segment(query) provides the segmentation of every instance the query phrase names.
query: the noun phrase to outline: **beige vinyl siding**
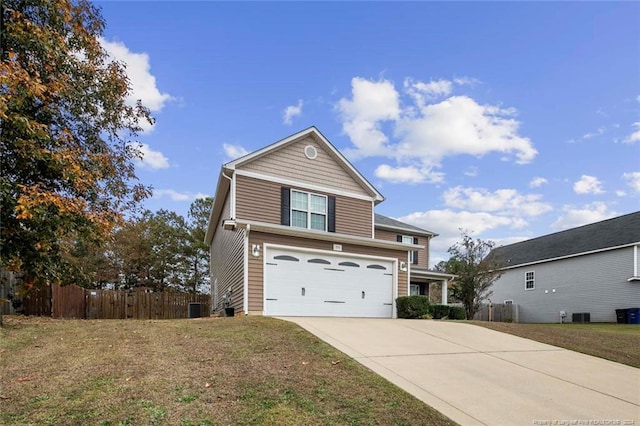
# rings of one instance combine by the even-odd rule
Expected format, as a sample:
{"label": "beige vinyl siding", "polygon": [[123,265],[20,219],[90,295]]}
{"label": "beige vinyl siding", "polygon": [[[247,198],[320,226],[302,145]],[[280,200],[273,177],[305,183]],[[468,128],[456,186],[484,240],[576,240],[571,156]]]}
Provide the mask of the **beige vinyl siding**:
{"label": "beige vinyl siding", "polygon": [[[251,177],[236,175],[236,215],[238,219],[250,220],[276,224],[280,224],[281,184]],[[371,237],[372,209],[371,201],[357,199],[336,195],[336,232],[348,235]],[[306,190],[306,189],[293,186],[292,189],[324,195],[332,195],[332,194]]]}
{"label": "beige vinyl siding", "polygon": [[[289,246],[332,251],[333,247],[333,243],[329,241],[321,241],[251,231],[249,234],[249,245],[258,244],[262,247],[261,253],[259,257],[249,256],[249,265],[248,296],[249,312],[255,314],[262,314],[263,310],[263,290],[264,274],[263,270],[264,264],[264,248],[263,244],[268,243]],[[343,249],[341,253],[350,253],[399,259],[401,261],[406,260],[406,252],[399,250],[387,249],[372,247],[366,247],[348,244],[342,244]],[[396,271],[398,278],[398,295],[403,296],[407,295],[407,273],[399,270]]]}
{"label": "beige vinyl siding", "polygon": [[227,197],[210,249],[210,265],[212,308],[214,312],[222,309],[222,296],[231,289],[231,306],[238,311],[243,311],[244,259],[244,250],[245,230],[239,229],[234,231],[222,229],[221,225],[222,221],[229,218],[230,212],[230,204],[229,197]]}
{"label": "beige vinyl siding", "polygon": [[[429,239],[423,236],[418,236],[418,244],[426,247],[418,250],[418,263],[412,266],[417,268],[428,269],[429,261]],[[394,232],[386,230],[375,229],[375,239],[383,240],[388,241],[397,241],[397,235],[402,235],[416,237],[408,233]]]}
{"label": "beige vinyl siding", "polygon": [[276,224],[280,224],[281,185],[274,182],[242,176],[236,175],[236,215],[238,219],[250,220]]}
{"label": "beige vinyl siding", "polygon": [[[238,170],[250,171],[281,178],[334,188],[362,195],[371,196],[334,158],[325,148],[311,137],[308,137],[288,145],[239,167]],[[304,148],[309,145],[314,146],[318,153],[317,158],[312,160],[307,158],[304,153]]]}

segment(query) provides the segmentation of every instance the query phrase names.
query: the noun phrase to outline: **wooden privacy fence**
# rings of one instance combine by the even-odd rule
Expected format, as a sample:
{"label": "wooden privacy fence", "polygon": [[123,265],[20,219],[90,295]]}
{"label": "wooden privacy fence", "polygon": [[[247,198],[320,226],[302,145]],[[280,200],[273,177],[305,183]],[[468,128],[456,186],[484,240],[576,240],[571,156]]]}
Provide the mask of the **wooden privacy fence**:
{"label": "wooden privacy fence", "polygon": [[[201,316],[209,316],[210,308],[210,295],[165,292],[155,293],[140,289],[127,291],[121,290],[96,290],[86,289],[73,285],[64,286],[53,285],[53,304],[52,314],[54,318],[103,319],[174,319]],[[190,314],[190,304],[199,304],[198,309],[192,309]]]}
{"label": "wooden privacy fence", "polygon": [[499,322],[518,322],[518,305],[512,304],[483,304],[474,317],[474,320]]}

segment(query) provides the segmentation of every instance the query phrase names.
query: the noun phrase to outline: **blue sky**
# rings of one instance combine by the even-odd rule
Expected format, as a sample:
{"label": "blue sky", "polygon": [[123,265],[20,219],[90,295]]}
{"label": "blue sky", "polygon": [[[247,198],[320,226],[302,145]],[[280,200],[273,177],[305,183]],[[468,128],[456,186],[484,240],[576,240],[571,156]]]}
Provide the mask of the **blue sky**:
{"label": "blue sky", "polygon": [[134,94],[150,107],[157,121],[139,137],[145,157],[137,168],[141,181],[154,186],[154,196],[145,203],[150,210],[164,208],[184,214],[195,197],[213,194],[221,164],[242,153],[250,152],[314,125],[387,197],[376,211],[441,234],[432,241],[432,262],[448,258],[446,251],[458,238],[462,227],[480,238],[505,244],[640,210],[640,3],[569,3],[289,2],[99,2],[108,25],[102,43],[113,57],[126,62]]}

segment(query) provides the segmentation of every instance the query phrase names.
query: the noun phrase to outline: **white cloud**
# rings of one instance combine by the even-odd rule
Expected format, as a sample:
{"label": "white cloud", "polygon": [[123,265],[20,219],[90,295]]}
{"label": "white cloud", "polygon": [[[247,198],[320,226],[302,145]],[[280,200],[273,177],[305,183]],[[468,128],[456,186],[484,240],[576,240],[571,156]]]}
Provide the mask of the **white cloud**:
{"label": "white cloud", "polygon": [[99,38],[100,43],[112,59],[119,61],[126,65],[126,72],[132,86],[132,90],[127,100],[127,104],[134,105],[140,99],[145,106],[149,108],[152,112],[158,112],[164,107],[167,102],[174,99],[170,94],[161,92],[158,88],[156,82],[156,78],[151,73],[149,55],[145,53],[135,53],[130,51],[124,43],[116,41],[111,42],[103,38]]}
{"label": "white cloud", "polygon": [[245,149],[242,147],[238,145],[226,144],[226,142],[223,146],[224,152],[228,159],[234,160],[243,156],[247,155],[249,152]]}
{"label": "white cloud", "polygon": [[137,143],[135,146],[139,151],[142,157],[135,162],[142,167],[153,169],[155,170],[168,168],[170,165],[168,159],[162,152],[153,150],[148,144],[141,143]]}
{"label": "white cloud", "polygon": [[196,199],[201,199],[209,197],[210,195],[198,192],[199,193],[181,192],[171,189],[153,189],[153,198],[168,198],[172,201],[177,202],[192,201]]}
{"label": "white cloud", "polygon": [[533,188],[537,188],[543,185],[548,183],[548,181],[546,178],[540,177],[534,177],[529,184],[530,187]]}
{"label": "white cloud", "polygon": [[461,186],[457,186],[449,189],[443,193],[444,202],[447,207],[452,207],[466,210],[486,212],[494,212],[516,218],[537,216],[553,210],[551,205],[540,201],[542,196],[538,194],[520,194],[516,189],[501,189],[491,192],[481,188],[466,188]]}
{"label": "white cloud", "polygon": [[384,164],[382,164],[376,168],[375,173],[376,177],[395,183],[411,183],[434,182],[443,182],[443,177],[442,173],[434,172],[428,169],[411,166],[403,167],[394,167]]}
{"label": "white cloud", "polygon": [[584,134],[582,138],[584,139],[588,139],[599,136],[603,134],[604,134],[606,129],[603,127],[599,127],[596,131]]}
{"label": "white cloud", "polygon": [[506,109],[495,106],[478,104],[475,100],[466,96],[453,96],[439,103],[425,106],[421,111],[421,116],[414,118],[404,118],[397,124],[396,133],[401,139],[397,149],[399,157],[418,157],[427,163],[438,162],[444,157],[466,154],[480,156],[493,152],[508,154],[514,153],[518,163],[529,163],[537,154],[529,140],[518,135],[519,122],[513,117],[516,112],[512,109]]}
{"label": "white cloud", "polygon": [[471,177],[475,177],[478,175],[478,171],[477,167],[473,167],[473,166],[468,169],[468,170],[464,172],[464,175]]}
{"label": "white cloud", "polygon": [[600,221],[614,217],[618,214],[614,211],[610,211],[604,202],[596,202],[580,207],[575,207],[567,205],[563,206],[563,212],[556,221],[551,224],[551,228],[558,230],[568,229]]}
{"label": "white cloud", "polygon": [[389,140],[380,128],[380,122],[388,120],[395,120],[399,118],[400,112],[399,95],[392,82],[385,80],[371,81],[358,77],[354,77],[351,82],[352,90],[352,99],[343,98],[337,103],[336,107],[343,122],[343,130],[357,147],[357,153],[362,156],[386,155],[388,152],[385,145]]}
{"label": "white cloud", "polygon": [[451,81],[440,79],[442,80],[431,81],[427,83],[420,81],[414,81],[413,79],[407,78],[403,84],[405,90],[414,100],[418,107],[423,108],[427,100],[432,100],[441,97],[447,96],[452,93],[453,85]]}
{"label": "white cloud", "polygon": [[296,105],[287,106],[283,112],[283,123],[287,125],[291,125],[293,118],[301,115],[302,113],[303,101],[300,99]]}
{"label": "white cloud", "polygon": [[467,85],[472,87],[482,82],[478,79],[469,77],[457,77],[453,79],[454,83],[461,86]]}
{"label": "white cloud", "polygon": [[631,126],[637,129],[622,141],[625,143],[629,143],[629,144],[633,143],[640,142],[640,122],[634,122]]}
{"label": "white cloud", "polygon": [[[526,163],[532,161],[537,153],[530,140],[519,134],[520,122],[515,118],[516,109],[492,105],[482,105],[466,95],[452,96],[438,102],[432,102],[434,96],[449,96],[452,90],[452,83],[444,79],[425,83],[408,79],[404,83],[402,96],[390,80],[373,81],[358,77],[352,80],[352,98],[342,98],[336,106],[343,124],[343,129],[356,147],[346,153],[351,157],[384,156],[397,159],[399,169],[410,165],[418,169],[431,170],[440,166],[441,160],[446,157],[461,155],[481,156],[494,152],[515,158],[516,163]],[[459,84],[471,84],[466,80],[460,80]],[[402,108],[401,99],[408,105]]]}
{"label": "white cloud", "polygon": [[622,190],[616,190],[615,193],[616,196],[621,197],[626,197],[627,194],[626,191]]}
{"label": "white cloud", "polygon": [[602,183],[596,177],[587,175],[582,175],[580,180],[576,181],[573,186],[575,193],[580,194],[599,194],[604,193],[602,187]]}
{"label": "white cloud", "polygon": [[640,172],[628,172],[630,173],[625,173],[623,174],[623,178],[627,183],[628,186],[632,188],[635,192],[639,192],[640,194]]}

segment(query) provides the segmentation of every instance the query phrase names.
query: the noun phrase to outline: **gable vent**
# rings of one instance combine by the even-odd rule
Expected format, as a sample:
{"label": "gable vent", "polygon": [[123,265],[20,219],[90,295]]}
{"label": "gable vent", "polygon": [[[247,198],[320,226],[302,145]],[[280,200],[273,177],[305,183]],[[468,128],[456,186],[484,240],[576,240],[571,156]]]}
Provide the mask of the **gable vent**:
{"label": "gable vent", "polygon": [[317,158],[318,152],[317,154],[317,150],[314,146],[310,145],[307,145],[304,149],[304,153],[307,158],[312,160],[316,158]]}

